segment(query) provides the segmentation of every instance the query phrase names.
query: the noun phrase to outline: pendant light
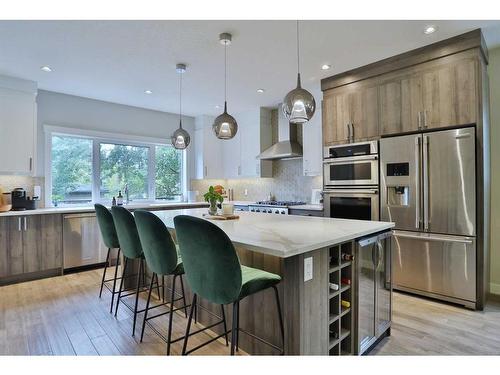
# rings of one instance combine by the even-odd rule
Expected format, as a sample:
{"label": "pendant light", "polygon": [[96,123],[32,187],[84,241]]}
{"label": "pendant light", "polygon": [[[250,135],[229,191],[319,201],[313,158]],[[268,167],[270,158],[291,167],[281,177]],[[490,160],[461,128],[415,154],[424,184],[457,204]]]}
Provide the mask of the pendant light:
{"label": "pendant light", "polygon": [[215,134],[219,139],[226,140],[233,138],[236,134],[238,130],[238,125],[234,117],[227,113],[227,103],[226,99],[227,93],[227,46],[231,44],[232,36],[228,33],[223,33],[219,35],[219,39],[220,43],[224,45],[224,112],[215,119],[212,128]]}
{"label": "pendant light", "polygon": [[171,142],[174,147],[179,150],[182,150],[187,148],[190,142],[190,136],[188,132],[182,128],[182,76],[184,72],[185,74],[186,68],[186,64],[176,64],[176,70],[180,77],[179,82],[179,128],[172,134],[171,138]]}
{"label": "pendant light", "polygon": [[301,87],[299,51],[299,22],[298,19],[296,25],[297,47],[297,69],[298,73],[297,78],[297,87],[291,91],[285,96],[282,108],[284,114],[291,124],[302,124],[307,122],[313,117],[316,107],[315,99],[311,93]]}

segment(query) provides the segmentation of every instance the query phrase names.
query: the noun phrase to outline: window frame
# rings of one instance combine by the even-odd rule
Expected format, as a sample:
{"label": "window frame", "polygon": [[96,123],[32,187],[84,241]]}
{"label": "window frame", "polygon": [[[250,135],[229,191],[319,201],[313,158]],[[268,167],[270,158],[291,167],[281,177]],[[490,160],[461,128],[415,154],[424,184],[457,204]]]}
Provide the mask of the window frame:
{"label": "window frame", "polygon": [[[148,203],[161,201],[156,199],[156,188],[155,184],[156,168],[156,146],[166,146],[173,147],[166,139],[105,132],[47,125],[44,125],[45,141],[45,207],[53,207],[52,198],[52,136],[61,136],[88,139],[92,141],[92,204],[97,203],[110,203],[109,199],[101,199],[100,195],[99,178],[101,174],[100,167],[100,143],[107,143],[148,148],[148,173],[147,177],[148,191],[148,199],[135,200],[134,202]],[[188,158],[186,150],[181,150],[181,194],[180,201],[183,201],[187,191],[188,169]]]}

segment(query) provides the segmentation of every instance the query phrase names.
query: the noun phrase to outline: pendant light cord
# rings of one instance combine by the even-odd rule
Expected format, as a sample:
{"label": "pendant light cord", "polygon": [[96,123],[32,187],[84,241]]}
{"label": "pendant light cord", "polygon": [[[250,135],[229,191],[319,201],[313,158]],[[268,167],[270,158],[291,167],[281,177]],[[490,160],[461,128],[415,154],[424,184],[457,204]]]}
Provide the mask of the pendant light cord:
{"label": "pendant light cord", "polygon": [[300,73],[300,57],[299,59],[300,54],[300,50],[299,35],[299,20],[297,20],[296,23],[296,34],[297,52],[297,69],[299,75]]}
{"label": "pendant light cord", "polygon": [[179,108],[179,120],[180,128],[182,128],[182,74],[184,73],[180,72],[179,91],[180,95]]}
{"label": "pendant light cord", "polygon": [[224,45],[224,85],[224,100],[226,103],[227,95],[227,42],[225,42]]}

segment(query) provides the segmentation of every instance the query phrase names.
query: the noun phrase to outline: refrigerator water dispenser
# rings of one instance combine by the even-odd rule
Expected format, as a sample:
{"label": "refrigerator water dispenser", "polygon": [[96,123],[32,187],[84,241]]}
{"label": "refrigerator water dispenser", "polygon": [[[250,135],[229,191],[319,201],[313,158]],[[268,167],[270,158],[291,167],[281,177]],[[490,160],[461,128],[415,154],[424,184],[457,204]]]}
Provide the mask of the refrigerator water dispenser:
{"label": "refrigerator water dispenser", "polygon": [[387,189],[387,206],[394,206],[403,207],[409,205],[409,186],[388,186]]}

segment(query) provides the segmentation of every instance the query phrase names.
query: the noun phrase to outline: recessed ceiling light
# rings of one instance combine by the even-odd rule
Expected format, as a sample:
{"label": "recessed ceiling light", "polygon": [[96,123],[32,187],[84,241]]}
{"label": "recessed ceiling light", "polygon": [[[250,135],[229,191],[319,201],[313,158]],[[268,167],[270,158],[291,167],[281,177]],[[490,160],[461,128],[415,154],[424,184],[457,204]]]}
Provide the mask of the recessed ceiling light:
{"label": "recessed ceiling light", "polygon": [[152,94],[153,92],[150,90],[145,90],[144,93],[148,95]]}
{"label": "recessed ceiling light", "polygon": [[322,70],[327,70],[331,68],[331,65],[329,64],[323,64],[321,67]]}
{"label": "recessed ceiling light", "polygon": [[258,90],[257,88],[257,93],[263,93],[266,91],[264,89],[260,88]]}
{"label": "recessed ceiling light", "polygon": [[45,72],[52,72],[52,69],[48,66],[43,66],[39,68],[41,69],[41,70]]}
{"label": "recessed ceiling light", "polygon": [[433,25],[429,25],[424,28],[424,34],[431,34],[437,31],[437,26]]}

